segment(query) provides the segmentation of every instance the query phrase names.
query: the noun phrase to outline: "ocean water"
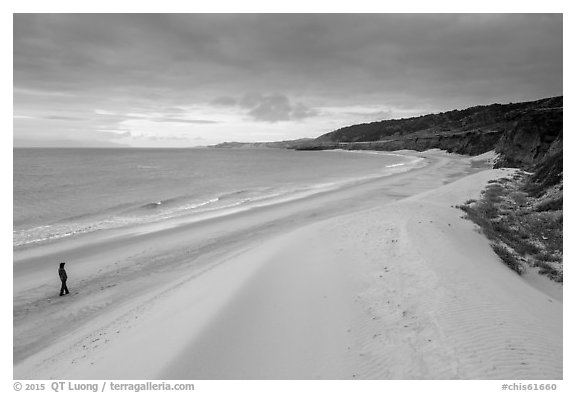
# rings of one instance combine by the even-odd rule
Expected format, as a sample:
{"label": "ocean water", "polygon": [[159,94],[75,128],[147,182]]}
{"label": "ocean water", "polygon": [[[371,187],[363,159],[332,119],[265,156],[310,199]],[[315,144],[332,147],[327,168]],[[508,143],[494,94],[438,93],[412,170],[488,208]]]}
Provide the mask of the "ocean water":
{"label": "ocean water", "polygon": [[354,181],[387,175],[395,168],[408,162],[407,157],[385,154],[353,154],[349,152],[312,152],[275,149],[14,149],[13,168],[13,244],[15,248],[32,245],[85,233],[185,216],[208,217],[210,213],[224,214],[239,208],[249,208],[304,196],[340,187]]}

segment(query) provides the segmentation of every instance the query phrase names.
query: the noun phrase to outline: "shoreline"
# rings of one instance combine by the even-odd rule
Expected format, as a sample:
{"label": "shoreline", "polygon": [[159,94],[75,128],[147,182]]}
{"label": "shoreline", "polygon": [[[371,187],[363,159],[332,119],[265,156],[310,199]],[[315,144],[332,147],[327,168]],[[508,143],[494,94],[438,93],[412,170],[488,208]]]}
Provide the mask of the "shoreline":
{"label": "shoreline", "polygon": [[[415,169],[423,159],[405,154],[397,154],[385,152],[376,153],[388,156],[404,157],[405,162],[383,166],[379,172],[343,178],[333,182],[323,182],[312,184],[302,184],[289,189],[275,190],[271,193],[231,202],[231,204],[212,207],[207,205],[218,204],[222,199],[239,192],[236,191],[224,191],[218,195],[206,195],[205,200],[190,210],[186,209],[167,211],[163,215],[148,217],[134,217],[131,223],[114,225],[90,230],[80,230],[28,241],[23,243],[13,244],[13,253],[18,254],[24,253],[28,250],[61,242],[75,241],[79,238],[100,237],[105,239],[108,232],[114,232],[118,234],[140,233],[139,227],[146,231],[146,228],[157,228],[161,229],[203,221],[221,217],[266,206],[280,204],[307,198],[315,195],[352,187],[369,182]],[[134,211],[144,206],[140,205],[122,209]],[[145,204],[150,205],[162,206],[162,200]],[[44,227],[33,228],[22,229],[24,232]],[[119,207],[111,207],[106,210],[119,210]],[[349,151],[342,150],[336,152],[345,153]],[[359,152],[367,155],[371,152]],[[15,230],[12,235],[16,236]],[[98,226],[94,224],[89,227]],[[200,206],[200,210],[195,209]]]}
{"label": "shoreline", "polygon": [[[58,255],[77,248],[83,248],[93,245],[99,245],[105,242],[114,243],[116,238],[125,241],[140,236],[174,230],[185,227],[198,226],[224,220],[231,216],[248,216],[254,209],[258,212],[288,205],[297,205],[308,200],[333,199],[331,196],[336,193],[351,194],[359,193],[356,189],[360,188],[360,192],[365,188],[369,190],[382,181],[386,182],[388,178],[394,178],[407,172],[421,170],[422,166],[413,165],[419,162],[424,162],[426,155],[417,152],[405,151],[404,154],[391,154],[393,155],[416,158],[402,165],[407,170],[397,171],[391,171],[385,174],[375,176],[371,175],[342,182],[338,187],[324,190],[294,198],[282,199],[259,205],[249,206],[245,208],[233,209],[206,215],[189,215],[169,218],[147,223],[78,234],[70,237],[66,237],[36,244],[13,247],[14,260],[14,268],[19,269],[22,263],[42,257],[58,257]],[[437,160],[433,152],[429,159]],[[370,152],[359,152],[364,155]]]}
{"label": "shoreline", "polygon": [[[562,302],[538,291],[503,268],[483,238],[449,205],[479,192],[487,181],[508,171],[472,169],[472,158],[433,152],[411,154],[427,158],[427,166],[360,185],[211,220],[99,242],[45,248],[50,252],[26,257],[14,265],[14,377],[19,379],[58,378],[266,379],[431,378],[545,379],[562,377]],[[57,298],[51,260],[74,261],[68,265],[72,297]],[[524,345],[541,359],[532,366],[550,365],[544,372],[521,364],[527,351],[503,352],[504,343],[513,340],[518,350]],[[488,344],[480,359],[492,364],[506,363],[503,371],[475,367],[474,353]],[[522,311],[513,311],[529,300],[540,307],[537,312],[546,317],[544,322]],[[487,295],[494,302],[478,321],[464,309],[478,310]],[[499,322],[507,322],[526,335],[497,335]],[[547,329],[551,333],[536,344],[521,339]],[[480,322],[483,334],[478,336],[472,327],[473,322]],[[452,337],[466,348],[456,348],[445,337]],[[503,295],[504,308],[497,305],[495,294]],[[559,349],[560,357],[544,348]],[[450,282],[455,273],[462,283]],[[479,296],[465,295],[471,291]]]}

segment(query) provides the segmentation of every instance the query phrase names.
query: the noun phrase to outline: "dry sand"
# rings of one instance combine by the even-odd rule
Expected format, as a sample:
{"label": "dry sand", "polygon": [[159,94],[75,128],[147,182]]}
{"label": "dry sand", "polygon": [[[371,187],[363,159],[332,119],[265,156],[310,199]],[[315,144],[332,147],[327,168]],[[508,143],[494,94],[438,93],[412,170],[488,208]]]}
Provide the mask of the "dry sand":
{"label": "dry sand", "polygon": [[[403,152],[425,158],[425,165],[407,172],[299,200],[253,210],[198,223],[146,228],[137,232],[118,231],[24,251],[15,255],[14,280],[14,378],[21,379],[378,379],[562,379],[562,287],[555,285],[538,285],[539,280],[525,280],[506,268],[492,251],[487,240],[453,206],[478,196],[488,180],[511,174],[511,170],[478,169],[479,160],[433,151],[423,153]],[[72,296],[58,297],[57,261],[66,260]]]}

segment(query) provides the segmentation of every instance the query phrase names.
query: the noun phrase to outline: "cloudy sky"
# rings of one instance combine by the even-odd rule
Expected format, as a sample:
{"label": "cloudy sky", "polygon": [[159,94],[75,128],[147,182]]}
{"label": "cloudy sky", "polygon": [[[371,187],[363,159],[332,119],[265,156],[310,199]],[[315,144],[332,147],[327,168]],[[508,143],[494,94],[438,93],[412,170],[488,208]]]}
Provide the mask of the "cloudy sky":
{"label": "cloudy sky", "polygon": [[321,15],[179,14],[95,15],[17,14],[14,18],[14,146],[196,146],[228,141],[268,141],[312,137],[351,124],[418,115],[484,104],[533,100],[562,94],[562,14],[505,15],[497,14],[446,15],[358,14]]}

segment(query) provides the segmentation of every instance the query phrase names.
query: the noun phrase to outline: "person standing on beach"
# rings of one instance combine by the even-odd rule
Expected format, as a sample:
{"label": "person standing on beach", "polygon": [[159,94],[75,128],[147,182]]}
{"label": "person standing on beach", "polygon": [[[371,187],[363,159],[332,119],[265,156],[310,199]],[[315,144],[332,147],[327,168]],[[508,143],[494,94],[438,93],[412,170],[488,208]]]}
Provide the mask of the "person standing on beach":
{"label": "person standing on beach", "polygon": [[64,268],[65,262],[61,262],[58,270],[59,276],[61,280],[62,284],[60,292],[60,296],[62,296],[65,294],[69,294],[69,291],[66,284],[67,278],[67,274]]}

